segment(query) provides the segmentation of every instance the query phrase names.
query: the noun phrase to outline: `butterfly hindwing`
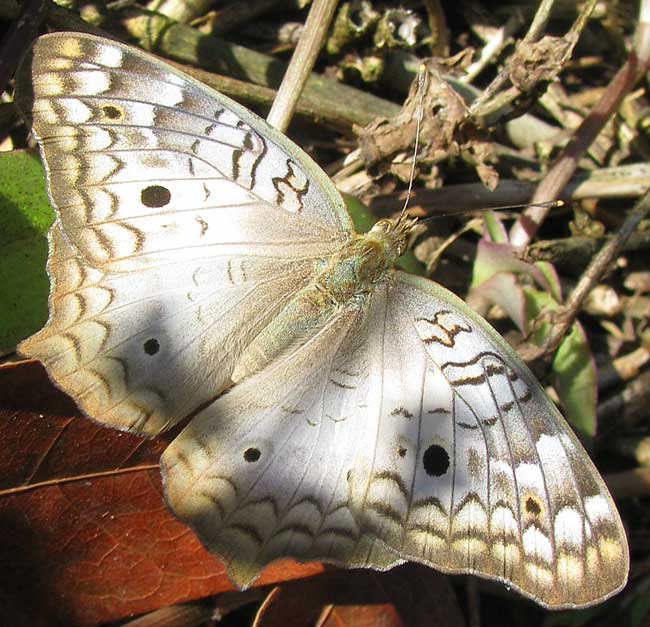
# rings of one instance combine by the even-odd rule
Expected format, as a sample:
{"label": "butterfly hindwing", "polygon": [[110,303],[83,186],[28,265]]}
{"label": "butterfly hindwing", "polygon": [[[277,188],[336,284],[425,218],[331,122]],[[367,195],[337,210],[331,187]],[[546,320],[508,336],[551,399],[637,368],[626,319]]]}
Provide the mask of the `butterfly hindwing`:
{"label": "butterfly hindwing", "polygon": [[535,380],[497,333],[449,292],[417,277],[395,272],[393,279],[378,287],[358,310],[341,316],[298,351],[233,390],[204,410],[163,455],[163,464],[170,506],[195,528],[206,544],[228,558],[231,570],[246,584],[267,563],[280,556],[358,564],[358,541],[376,537],[398,558],[420,561],[452,573],[469,572],[504,581],[548,607],[584,606],[622,587],[626,578],[628,557],[624,532],[612,500],[584,451]]}
{"label": "butterfly hindwing", "polygon": [[619,515],[605,485],[567,424],[534,378],[498,333],[451,293],[432,282],[397,271],[387,299],[382,349],[383,363],[374,365],[380,372],[375,390],[382,397],[382,408],[374,417],[378,424],[377,434],[368,432],[352,472],[351,489],[355,497],[352,508],[357,520],[403,557],[425,562],[448,572],[472,572],[507,582],[544,605],[555,607],[583,606],[620,589],[626,581],[628,566],[627,543]]}
{"label": "butterfly hindwing", "polygon": [[349,508],[348,470],[352,467],[359,441],[367,424],[359,418],[357,403],[366,400],[368,365],[364,346],[367,336],[358,330],[365,325],[363,311],[356,310],[338,313],[319,333],[298,350],[241,383],[198,414],[166,450],[161,461],[167,499],[176,514],[192,526],[205,544],[227,561],[230,575],[239,586],[248,586],[266,564],[285,556],[302,560],[323,559],[351,566],[371,565],[383,569],[401,562],[401,557],[362,531]]}
{"label": "butterfly hindwing", "polygon": [[105,273],[89,265],[67,240],[61,228],[55,224],[49,235],[50,317],[46,326],[19,346],[20,353],[41,359],[56,383],[71,395],[89,416],[124,430],[155,434],[183,419],[200,404],[214,398],[230,381],[230,374],[242,349],[292,295],[297,286],[309,280],[313,271],[313,260],[287,261],[252,256],[212,258],[145,268],[137,272]]}

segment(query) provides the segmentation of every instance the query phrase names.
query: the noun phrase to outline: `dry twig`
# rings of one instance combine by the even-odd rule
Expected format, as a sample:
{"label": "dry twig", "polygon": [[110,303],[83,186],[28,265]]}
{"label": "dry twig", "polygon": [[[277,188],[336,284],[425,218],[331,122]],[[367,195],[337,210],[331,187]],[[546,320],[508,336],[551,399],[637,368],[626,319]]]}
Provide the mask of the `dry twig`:
{"label": "dry twig", "polygon": [[602,248],[588,267],[568,298],[561,312],[555,312],[556,323],[545,343],[544,350],[553,355],[575,320],[585,299],[592,288],[611,268],[612,262],[620,252],[624,243],[637,228],[639,224],[650,212],[650,189],[639,201],[630,213],[618,231]]}

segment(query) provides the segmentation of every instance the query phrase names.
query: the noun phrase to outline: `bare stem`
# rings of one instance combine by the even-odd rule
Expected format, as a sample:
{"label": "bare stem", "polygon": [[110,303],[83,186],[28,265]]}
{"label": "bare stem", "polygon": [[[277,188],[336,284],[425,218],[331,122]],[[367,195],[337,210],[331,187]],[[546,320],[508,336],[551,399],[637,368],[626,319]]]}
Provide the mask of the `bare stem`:
{"label": "bare stem", "polygon": [[[481,117],[484,115],[483,110],[484,106],[489,102],[506,83],[509,78],[509,71],[507,66],[504,66],[479,98],[474,101],[469,109],[472,116]],[[528,31],[524,38],[525,42],[532,42],[538,39],[549,18],[555,0],[543,0],[540,4],[532,21]]]}
{"label": "bare stem", "polygon": [[534,42],[541,38],[542,35],[550,18],[551,13],[554,4],[554,0],[542,0],[538,8],[524,40],[526,42]]}
{"label": "bare stem", "polygon": [[35,36],[41,23],[45,18],[50,8],[50,3],[45,0],[26,0],[22,4],[18,16],[14,20],[0,43],[0,93],[4,92],[6,85],[13,74],[19,61]]}
{"label": "bare stem", "polygon": [[[626,63],[616,75],[601,98],[577,130],[574,137],[538,186],[532,198],[531,203],[556,199],[574,174],[579,160],[584,154],[610,118],[618,109],[623,99],[644,73],[646,66],[640,67],[636,56],[633,52]],[[510,241],[514,247],[523,248],[528,244],[550,211],[547,207],[530,206],[513,226],[510,233]]]}
{"label": "bare stem", "polygon": [[[472,105],[470,109],[472,115],[477,118],[485,118],[504,108],[520,96],[522,92],[514,85],[503,92],[497,93],[505,84],[509,78],[510,69],[507,63],[499,74],[480,97]],[[597,0],[588,0],[581,8],[580,12],[571,28],[564,38],[567,43],[563,63],[569,59],[580,35],[586,24],[589,16],[595,7]],[[522,43],[530,44],[541,38],[542,31],[548,21],[553,2],[549,1],[542,2]]]}
{"label": "bare stem", "polygon": [[641,221],[650,213],[650,190],[648,190],[635,206],[618,231],[601,249],[593,259],[583,274],[567,300],[563,312],[557,316],[557,322],[554,326],[546,342],[545,350],[549,354],[553,354],[574,322],[585,299],[593,287],[609,270],[613,261],[620,252],[625,242],[636,229]]}
{"label": "bare stem", "polygon": [[[643,8],[648,3],[644,0],[635,36],[635,45],[626,62],[613,79],[598,102],[576,131],[573,139],[567,146],[541,182],[531,200],[532,203],[556,199],[575,172],[578,162],[619,107],[624,98],[650,67],[650,11]],[[547,207],[531,206],[513,226],[510,232],[510,241],[513,246],[523,248],[528,244],[550,211]]]}
{"label": "bare stem", "polygon": [[321,47],[337,5],[337,0],[314,0],[305,24],[305,27],[271,109],[267,118],[267,122],[284,133],[288,127],[303,88],[310,74]]}

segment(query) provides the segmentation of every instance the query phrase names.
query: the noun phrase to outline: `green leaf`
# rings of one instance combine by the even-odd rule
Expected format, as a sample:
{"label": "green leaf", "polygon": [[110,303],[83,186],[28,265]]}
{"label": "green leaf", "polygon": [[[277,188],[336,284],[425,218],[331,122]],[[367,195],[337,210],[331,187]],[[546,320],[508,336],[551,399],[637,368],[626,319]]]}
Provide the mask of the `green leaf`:
{"label": "green leaf", "polygon": [[522,287],[514,273],[500,272],[495,274],[479,286],[473,289],[472,296],[478,296],[485,299],[489,302],[496,303],[502,307],[523,335],[528,332],[527,304],[525,295]]}
{"label": "green leaf", "polygon": [[[575,429],[588,438],[593,438],[596,428],[597,386],[597,374],[594,360],[582,326],[576,321],[570,331],[559,346],[552,363],[552,369],[554,377],[554,385],[567,418]],[[560,305],[550,294],[531,288],[525,288],[529,321],[544,311],[556,311]],[[542,346],[550,334],[552,326],[549,322],[542,322],[536,329],[531,339],[537,346]]]}
{"label": "green leaf", "polygon": [[563,302],[560,281],[557,273],[554,267],[550,262],[542,261],[537,261],[534,265],[542,274],[545,278],[547,283],[547,291],[549,291],[552,297],[558,302]]}
{"label": "green leaf", "polygon": [[509,244],[496,243],[482,238],[478,243],[476,256],[473,267],[473,271],[470,289],[475,289],[499,272],[512,272],[519,275],[529,276],[545,289],[549,289],[545,274],[535,265],[524,261],[517,256],[514,248]]}
{"label": "green leaf", "polygon": [[494,211],[487,211],[484,216],[484,224],[490,241],[494,243],[508,244],[508,235],[501,221]]}
{"label": "green leaf", "polygon": [[552,366],[555,377],[555,387],[571,424],[584,435],[593,438],[596,430],[597,388],[597,376],[595,364],[584,330],[580,324],[576,321],[558,348]]}
{"label": "green leaf", "polygon": [[358,198],[346,193],[341,193],[349,213],[353,221],[355,229],[358,233],[365,233],[369,231],[375,223],[377,219]]}
{"label": "green leaf", "polygon": [[46,274],[47,244],[46,234],[55,216],[46,192],[45,175],[37,154],[22,151],[0,152],[0,249],[2,253],[0,259],[0,354],[5,354],[14,350],[17,343],[42,327],[47,318],[48,279]]}

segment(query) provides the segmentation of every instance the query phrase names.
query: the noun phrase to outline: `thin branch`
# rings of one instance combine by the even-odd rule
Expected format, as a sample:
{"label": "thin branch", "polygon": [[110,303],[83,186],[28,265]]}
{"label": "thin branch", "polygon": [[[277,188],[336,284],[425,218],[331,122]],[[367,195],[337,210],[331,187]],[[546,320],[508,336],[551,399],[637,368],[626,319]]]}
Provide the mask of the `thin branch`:
{"label": "thin branch", "polygon": [[[556,199],[575,172],[578,162],[610,119],[616,112],[624,98],[650,67],[650,21],[645,21],[646,12],[642,10],[635,37],[635,48],[631,51],[627,61],[614,77],[598,102],[576,131],[573,139],[567,146],[541,182],[531,200],[532,203]],[[528,244],[550,211],[547,207],[531,206],[512,227],[510,234],[510,241],[514,247],[523,248]]]}
{"label": "thin branch", "polygon": [[9,80],[13,75],[18,64],[23,55],[30,45],[38,30],[41,23],[46,17],[51,5],[47,0],[25,0],[21,5],[20,11],[0,43],[0,94],[4,91]]}
{"label": "thin branch", "polygon": [[[645,65],[640,69],[636,55],[631,55],[627,62],[616,75],[601,98],[577,130],[574,137],[541,182],[531,200],[534,203],[558,198],[576,170],[578,162],[611,117],[618,109],[623,99],[644,73]],[[522,248],[528,244],[548,214],[550,209],[532,205],[511,228],[510,241],[515,247]]]}
{"label": "thin branch", "polygon": [[[134,39],[145,49],[180,63],[199,67],[205,70],[264,87],[276,88],[281,82],[287,67],[285,63],[273,57],[210,35],[206,35],[188,25],[176,23],[161,15],[147,13],[132,6],[128,11],[122,11],[120,25],[128,35],[127,39]],[[376,117],[393,117],[401,108],[395,103],[321,75],[312,74],[309,78],[303,93],[309,101],[320,103],[319,109],[328,108],[332,116],[347,118],[352,121],[352,109],[362,112],[367,124]],[[63,29],[77,29],[62,17],[70,14],[59,9],[57,26]]]}
{"label": "thin branch", "polygon": [[[509,70],[506,64],[479,98],[473,102],[469,112],[473,116],[483,116],[482,110],[485,104],[493,98],[501,88],[505,85],[509,78]],[[548,21],[555,0],[543,0],[539,6],[523,41],[528,42],[533,42],[539,39],[540,34]]]}
{"label": "thin branch", "polygon": [[635,206],[618,231],[602,248],[594,258],[585,271],[566,302],[562,312],[556,314],[556,323],[545,343],[544,351],[550,354],[554,354],[559,345],[574,322],[580,310],[585,299],[593,287],[611,268],[611,264],[621,251],[624,244],[640,223],[650,212],[650,190],[648,190]]}
{"label": "thin branch", "polygon": [[330,23],[337,5],[337,0],[314,0],[305,24],[305,27],[271,109],[267,118],[267,122],[282,132],[286,131],[297,104],[298,100],[312,69],[321,48]]}
{"label": "thin branch", "polygon": [[[501,178],[495,190],[489,190],[481,183],[456,183],[433,189],[421,188],[414,188],[411,199],[411,205],[421,206],[427,214],[456,210],[465,212],[510,204],[527,204],[535,190],[535,183],[505,178]],[[650,164],[638,162],[624,165],[577,172],[564,188],[561,198],[566,201],[577,201],[587,198],[626,198],[639,199],[650,187]],[[403,191],[375,194],[368,201],[369,208],[382,216],[404,201],[406,195]],[[343,183],[344,179],[338,175],[333,178],[338,184]],[[358,161],[353,161],[348,167],[353,172]],[[347,170],[340,170],[344,175]]]}
{"label": "thin branch", "polygon": [[[477,119],[490,116],[510,104],[523,93],[514,85],[501,93],[497,93],[510,78],[511,65],[507,62],[501,71],[480,97],[470,106],[470,114]],[[564,38],[567,45],[563,57],[562,64],[566,63],[570,57],[581,33],[585,26],[588,18],[597,4],[597,0],[588,0],[581,8],[580,12],[571,28]],[[541,3],[527,34],[517,47],[523,44],[529,45],[541,38],[541,34],[547,22],[553,2],[549,0]],[[516,58],[516,51],[512,58]]]}
{"label": "thin branch", "polygon": [[522,25],[523,19],[521,12],[515,11],[503,26],[498,29],[497,31],[481,50],[477,60],[472,63],[467,67],[465,75],[460,78],[461,82],[467,83],[471,83],[487,66],[491,62],[499,55],[510,39]]}
{"label": "thin branch", "polygon": [[554,3],[554,0],[542,0],[538,8],[527,33],[525,36],[523,41],[528,42],[534,42],[540,39],[544,32],[552,11]]}

